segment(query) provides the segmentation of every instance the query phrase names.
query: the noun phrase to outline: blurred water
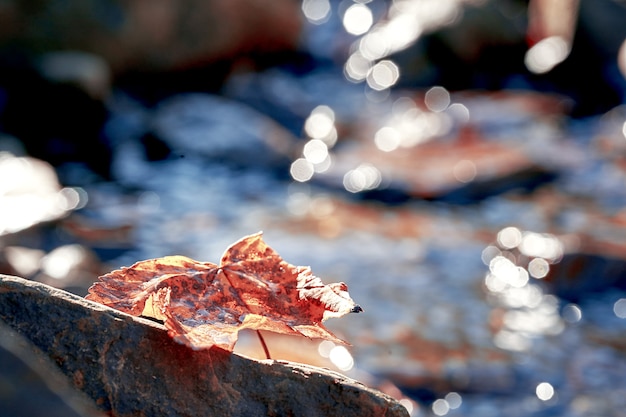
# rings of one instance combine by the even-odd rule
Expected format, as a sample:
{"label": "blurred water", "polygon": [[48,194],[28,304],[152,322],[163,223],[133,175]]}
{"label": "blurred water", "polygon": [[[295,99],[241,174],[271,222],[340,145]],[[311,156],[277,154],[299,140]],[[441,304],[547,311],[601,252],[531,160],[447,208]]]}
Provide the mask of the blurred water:
{"label": "blurred water", "polygon": [[[129,227],[129,236],[120,251],[109,251],[103,258],[110,270],[145,259],[176,254],[217,263],[226,247],[243,236],[263,230],[266,242],[292,264],[307,265],[326,282],[344,281],[365,313],[328,321],[328,327],[353,345],[347,349],[320,345],[318,350],[342,372],[380,387],[392,385],[414,416],[623,416],[626,404],[625,275],[626,114],[620,106],[605,115],[580,119],[569,118],[570,102],[561,96],[525,91],[448,91],[441,86],[395,89],[391,55],[410,45],[425,31],[457,22],[459,1],[397,2],[387,25],[377,25],[386,9],[380,2],[359,2],[356,17],[368,3],[372,14],[360,15],[368,25],[344,24],[325,0],[303,1],[310,20],[305,45],[318,64],[306,73],[280,67],[257,73],[241,73],[229,79],[220,96],[202,93],[176,95],[150,107],[117,90],[107,102],[109,114],[103,134],[112,146],[112,182],[86,184],[79,216],[109,228]],[[433,20],[415,21],[416,16],[429,16]],[[100,255],[108,248],[93,246]]]}

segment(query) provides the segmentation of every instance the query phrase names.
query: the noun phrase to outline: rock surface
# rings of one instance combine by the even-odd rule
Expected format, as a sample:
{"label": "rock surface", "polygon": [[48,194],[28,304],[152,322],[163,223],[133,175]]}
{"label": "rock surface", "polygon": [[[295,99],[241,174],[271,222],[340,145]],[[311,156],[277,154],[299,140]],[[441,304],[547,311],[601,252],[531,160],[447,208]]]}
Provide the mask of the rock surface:
{"label": "rock surface", "polygon": [[73,389],[68,381],[50,360],[24,338],[0,321],[0,409],[5,417],[28,417],[37,416],[58,417],[100,417],[104,415],[96,411],[96,407],[90,399]]}
{"label": "rock surface", "polygon": [[91,397],[101,410],[117,416],[143,415],[149,416],[206,415],[248,416],[255,415],[277,416],[282,415],[315,416],[320,415],[368,416],[408,416],[406,409],[395,400],[342,375],[325,369],[274,360],[257,361],[216,349],[195,351],[174,342],[160,324],[127,315],[54,288],[20,278],[0,275],[0,318],[49,356],[69,378],[74,386]]}

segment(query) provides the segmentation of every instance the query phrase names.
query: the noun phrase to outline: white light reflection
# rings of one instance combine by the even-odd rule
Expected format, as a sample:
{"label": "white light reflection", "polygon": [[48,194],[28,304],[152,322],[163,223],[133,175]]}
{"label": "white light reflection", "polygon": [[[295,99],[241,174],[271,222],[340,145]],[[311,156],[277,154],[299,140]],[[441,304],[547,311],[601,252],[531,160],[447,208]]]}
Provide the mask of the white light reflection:
{"label": "white light reflection", "polygon": [[396,84],[399,78],[399,69],[396,64],[388,60],[383,60],[374,65],[369,72],[366,78],[368,86],[374,90],[379,91],[387,89]]}
{"label": "white light reflection", "polygon": [[447,401],[443,399],[438,399],[433,402],[432,406],[432,410],[435,415],[440,416],[446,415],[450,411],[450,407]]}
{"label": "white light reflection", "polygon": [[522,233],[518,228],[510,226],[512,227],[507,227],[499,231],[497,235],[497,241],[500,247],[507,249],[511,249],[517,247],[521,243],[522,239]]}
{"label": "white light reflection", "polygon": [[472,181],[476,178],[477,173],[477,169],[475,163],[469,160],[461,160],[456,163],[453,168],[453,175],[458,182],[464,183],[468,183]]}
{"label": "white light reflection", "polygon": [[51,220],[63,216],[69,211],[80,207],[87,202],[87,195],[84,190],[68,188],[61,189],[55,171],[48,163],[30,157],[16,157],[6,152],[0,152],[0,178],[6,181],[0,181],[0,235],[7,233],[13,233],[31,226],[39,222]]}
{"label": "white light reflection", "polygon": [[529,262],[528,266],[528,270],[531,276],[537,279],[541,279],[546,277],[550,269],[550,265],[545,259],[541,258],[535,258]]}
{"label": "white light reflection", "polygon": [[501,299],[504,305],[510,308],[531,308],[529,309],[537,308],[543,299],[543,291],[537,285],[527,285],[521,288],[509,288],[505,291],[502,292]]}
{"label": "white light reflection", "polygon": [[470,113],[468,108],[464,105],[460,103],[453,103],[446,109],[446,113],[448,113],[457,123],[462,124],[469,122],[470,118]]}
{"label": "white light reflection", "polygon": [[[555,296],[544,294],[540,286],[529,282],[529,277],[544,278],[549,271],[551,261],[557,261],[562,255],[562,243],[555,236],[521,230],[513,225],[500,230],[497,235],[497,244],[486,247],[482,254],[482,259],[489,267],[484,283],[500,306],[506,309],[502,317],[502,327],[494,337],[494,343],[500,348],[519,352],[528,350],[531,346],[533,338],[542,335],[554,335],[563,331],[566,312],[572,321],[576,321],[576,315],[581,311],[576,307],[571,306],[562,311],[563,318],[559,311],[559,303]],[[516,263],[525,261],[528,257],[532,258],[526,269]]]}
{"label": "white light reflection", "polygon": [[302,10],[304,15],[309,22],[318,25],[327,22],[331,14],[331,6],[329,0],[303,0],[302,5]]}
{"label": "white light reflection", "polygon": [[448,404],[450,409],[458,409],[462,404],[462,399],[461,395],[456,392],[451,392],[446,395],[444,399],[446,400]]}
{"label": "white light reflection", "polygon": [[371,69],[372,65],[371,61],[365,58],[361,53],[357,51],[348,58],[344,67],[344,73],[346,77],[349,81],[355,82],[359,82],[364,80],[367,76]]}
{"label": "white light reflection", "polygon": [[[451,128],[450,117],[445,114],[428,112],[417,108],[412,100],[404,99],[399,99],[393,104],[394,109],[391,117],[388,121],[385,127],[380,129],[375,138],[376,146],[380,149],[388,152],[400,147],[409,148],[446,134]],[[457,167],[459,178],[465,180],[469,180],[474,170],[468,164],[464,163]]]}
{"label": "white light reflection", "polygon": [[486,265],[489,265],[492,259],[493,259],[497,256],[499,256],[503,253],[501,251],[498,247],[491,245],[489,246],[488,246],[483,250],[481,254],[481,258],[482,262]]}
{"label": "white light reflection", "polygon": [[[624,41],[621,45],[618,51],[617,61],[618,67],[622,75],[626,78],[626,40],[624,40]],[[626,123],[625,125],[625,137],[626,135]]]}
{"label": "white light reflection", "polygon": [[524,62],[529,71],[538,74],[546,73],[567,58],[570,52],[570,45],[562,36],[551,36],[540,41],[528,50],[525,56]]}
{"label": "white light reflection", "polygon": [[531,347],[531,343],[529,339],[520,333],[507,330],[500,330],[494,337],[494,342],[499,348],[512,351],[516,351],[520,352],[527,351]]}
{"label": "white light reflection", "polygon": [[572,324],[579,322],[582,318],[582,310],[578,305],[574,304],[568,304],[563,307],[561,314],[564,320]]}
{"label": "white light reflection", "polygon": [[622,319],[626,318],[626,298],[622,298],[620,299],[614,303],[613,309],[614,313],[618,318],[622,318]]}
{"label": "white light reflection", "polygon": [[516,265],[510,260],[500,255],[491,260],[489,267],[492,275],[499,280],[512,287],[519,288],[525,286],[528,282],[528,274],[526,270]]}
{"label": "white light reflection", "polygon": [[555,392],[553,387],[550,383],[546,382],[541,382],[543,383],[538,384],[536,388],[536,394],[539,399],[543,401],[547,401],[553,398]]}
{"label": "white light reflection", "polygon": [[336,140],[335,117],[334,111],[329,107],[325,105],[320,105],[314,109],[306,120],[304,126],[305,133],[311,138],[316,139],[321,139],[327,142],[327,138],[331,138],[332,144],[326,143],[332,146]]}
{"label": "white light reflection", "polygon": [[370,164],[365,163],[360,165],[355,169],[349,171],[344,175],[343,182],[344,188],[348,191],[354,193],[377,188],[381,182],[381,173],[377,168]]}
{"label": "white light reflection", "polygon": [[290,193],[286,203],[288,211],[296,216],[303,216],[307,214],[309,210],[311,203],[311,199],[310,195],[306,192],[299,191],[295,191]]}
{"label": "white light reflection", "polygon": [[348,350],[343,346],[336,346],[331,349],[329,354],[329,358],[334,365],[342,371],[348,371],[352,369],[354,365],[354,360],[352,356]]}
{"label": "white light reflection", "polygon": [[394,127],[385,126],[378,130],[375,135],[374,140],[377,148],[385,152],[390,152],[396,149],[400,146],[401,142],[401,136],[399,132]]}
{"label": "white light reflection", "polygon": [[327,159],[328,155],[328,147],[322,140],[318,139],[312,139],[306,143],[303,149],[303,155],[307,161],[313,164],[319,164],[323,162]]}
{"label": "white light reflection", "polygon": [[335,343],[331,341],[325,340],[318,345],[318,352],[321,356],[328,359],[332,350],[335,346]]}
{"label": "white light reflection", "polygon": [[439,86],[435,86],[428,90],[425,95],[425,104],[430,111],[437,112],[441,112],[447,109],[450,104],[450,95],[448,91],[444,88]]}
{"label": "white light reflection", "polygon": [[33,274],[39,269],[40,261],[44,256],[45,252],[41,250],[15,246],[6,246],[3,250],[4,257],[11,267],[19,274],[24,277],[28,277]]}
{"label": "white light reflection", "polygon": [[361,35],[367,32],[373,24],[373,16],[371,10],[365,4],[354,4],[347,9],[343,18],[343,25],[347,32],[354,35]]}
{"label": "white light reflection", "polygon": [[41,259],[41,265],[42,271],[51,277],[57,279],[62,279],[66,278],[71,270],[84,261],[86,254],[85,248],[78,244],[73,244],[71,245],[66,245],[55,249]]}
{"label": "white light reflection", "polygon": [[550,234],[544,234],[532,232],[524,232],[523,234],[522,241],[519,246],[520,252],[529,257],[538,257],[551,260],[555,260],[560,259],[563,253],[563,243],[557,238]]}
{"label": "white light reflection", "polygon": [[297,158],[291,165],[290,169],[290,173],[293,179],[299,182],[305,182],[311,179],[314,173],[314,168],[313,164],[304,158]]}

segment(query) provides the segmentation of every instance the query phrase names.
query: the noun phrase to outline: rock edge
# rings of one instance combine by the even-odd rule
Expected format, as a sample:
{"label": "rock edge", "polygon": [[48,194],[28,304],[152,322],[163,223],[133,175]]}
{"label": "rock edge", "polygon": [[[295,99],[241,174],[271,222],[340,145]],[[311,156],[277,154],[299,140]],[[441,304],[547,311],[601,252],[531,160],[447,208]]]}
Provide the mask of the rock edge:
{"label": "rock edge", "polygon": [[343,375],[326,369],[282,361],[266,360],[258,361],[218,349],[194,351],[173,341],[160,324],[125,314],[50,286],[16,277],[0,275],[0,319],[32,343],[53,361],[69,379],[74,387],[92,397],[99,409],[116,416],[152,416],[217,415],[242,416],[264,415],[273,416],[293,415],[304,416],[340,415],[347,416],[408,416],[407,410],[396,400]]}

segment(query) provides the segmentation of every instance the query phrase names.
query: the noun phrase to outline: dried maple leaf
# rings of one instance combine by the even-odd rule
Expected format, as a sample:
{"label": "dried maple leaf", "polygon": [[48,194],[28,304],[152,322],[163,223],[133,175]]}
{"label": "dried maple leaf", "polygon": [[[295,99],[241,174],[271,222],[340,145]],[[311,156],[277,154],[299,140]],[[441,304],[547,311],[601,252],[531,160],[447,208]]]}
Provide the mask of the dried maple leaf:
{"label": "dried maple leaf", "polygon": [[92,285],[86,298],[136,316],[144,315],[162,320],[172,337],[177,341],[194,349],[203,349],[215,346],[232,351],[240,329],[266,330],[286,334],[298,334],[313,338],[320,338],[346,344],[321,325],[325,319],[363,310],[351,299],[344,283],[325,284],[306,267],[295,266],[286,262],[262,240],[261,232],[243,238],[226,249],[219,266],[208,262],[199,262],[183,256],[172,256],[142,261],[100,277],[100,281]]}

